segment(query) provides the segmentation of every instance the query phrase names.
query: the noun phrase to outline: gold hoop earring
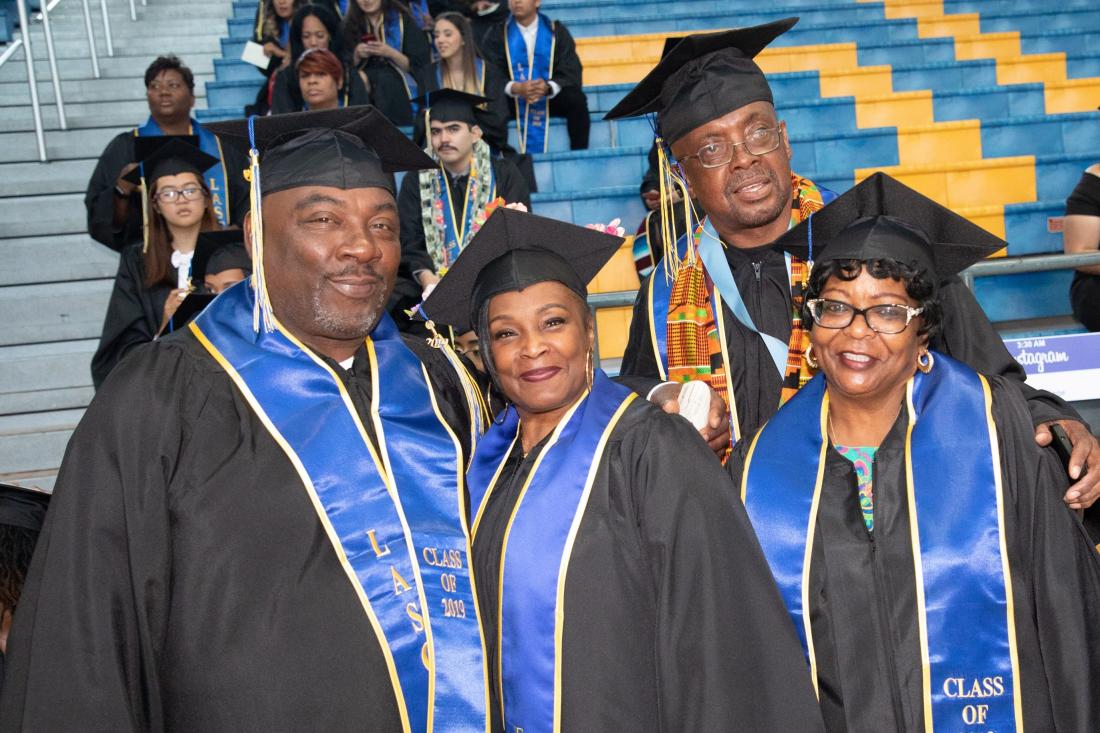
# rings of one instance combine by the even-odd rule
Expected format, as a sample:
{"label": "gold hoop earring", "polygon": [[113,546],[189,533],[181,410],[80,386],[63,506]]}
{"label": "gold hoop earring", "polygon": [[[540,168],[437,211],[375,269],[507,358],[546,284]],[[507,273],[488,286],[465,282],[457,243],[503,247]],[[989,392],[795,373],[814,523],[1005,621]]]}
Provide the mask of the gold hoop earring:
{"label": "gold hoop earring", "polygon": [[812,344],[808,344],[803,356],[803,357],[807,365],[812,369],[817,370],[820,366],[813,355],[812,348]]}
{"label": "gold hoop earring", "polygon": [[589,392],[591,392],[593,386],[594,374],[593,351],[590,349],[587,355],[586,366],[586,381]]}
{"label": "gold hoop earring", "polygon": [[922,373],[927,374],[932,371],[934,364],[934,356],[929,350],[919,355],[918,354],[917,363],[918,368]]}

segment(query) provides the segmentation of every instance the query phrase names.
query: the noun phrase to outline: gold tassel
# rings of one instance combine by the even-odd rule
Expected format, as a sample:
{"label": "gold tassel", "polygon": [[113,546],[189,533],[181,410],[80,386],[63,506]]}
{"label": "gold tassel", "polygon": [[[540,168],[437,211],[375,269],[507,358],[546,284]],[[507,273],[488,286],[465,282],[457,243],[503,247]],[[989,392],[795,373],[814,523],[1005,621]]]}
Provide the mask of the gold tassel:
{"label": "gold tassel", "polygon": [[264,271],[263,241],[264,242],[261,198],[259,152],[254,147],[249,152],[250,162],[249,168],[244,172],[244,177],[250,184],[250,216],[252,225],[250,239],[253,263],[252,284],[255,294],[255,301],[253,317],[253,331],[259,333],[262,326],[265,332],[275,331],[273,316]]}
{"label": "gold tassel", "polygon": [[141,192],[142,208],[143,247],[143,254],[148,253],[149,241],[149,213],[148,209],[150,205],[147,186],[143,175],[140,179],[139,187]]}
{"label": "gold tassel", "polygon": [[675,226],[675,204],[673,197],[676,192],[680,193],[683,206],[688,243],[685,259],[689,262],[694,263],[696,253],[693,241],[694,223],[694,212],[686,184],[674,168],[662,138],[658,137],[656,141],[658,161],[659,204],[661,219],[661,237],[660,246],[663,253],[662,258],[666,279],[672,280],[683,262],[676,247],[678,239]]}

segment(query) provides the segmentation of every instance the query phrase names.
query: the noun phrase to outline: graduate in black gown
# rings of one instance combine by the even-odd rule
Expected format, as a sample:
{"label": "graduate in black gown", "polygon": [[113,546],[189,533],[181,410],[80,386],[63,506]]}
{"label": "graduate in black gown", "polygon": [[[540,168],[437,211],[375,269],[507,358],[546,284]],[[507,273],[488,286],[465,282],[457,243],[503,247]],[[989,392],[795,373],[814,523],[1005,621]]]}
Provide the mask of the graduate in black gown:
{"label": "graduate in black gown", "polygon": [[[139,349],[108,378],[72,437],[13,630],[0,721],[1,730],[163,731],[316,730],[427,731],[433,714],[437,729],[487,731],[485,674],[462,517],[461,476],[479,425],[470,386],[446,350],[401,338],[382,308],[400,256],[392,172],[432,164],[375,110],[369,107],[256,119],[254,146],[263,153],[262,222],[247,220],[256,270],[252,280],[224,291],[186,330]],[[221,133],[248,136],[245,120],[218,124]]]}
{"label": "graduate in black gown", "polygon": [[248,164],[246,155],[233,142],[223,141],[190,116],[194,103],[194,78],[190,69],[173,55],[156,58],[146,71],[145,80],[150,116],[142,126],[118,134],[103,151],[88,183],[84,201],[87,210],[88,232],[93,239],[120,253],[127,245],[141,242],[143,237],[141,186],[125,176],[136,168],[135,138],[139,136],[164,135],[196,135],[202,150],[217,160],[203,173],[220,226],[240,225],[248,209],[248,187],[241,174]]}
{"label": "graduate in black gown", "polygon": [[[173,330],[183,324],[175,315],[192,291],[190,265],[201,232],[218,228],[211,194],[201,173],[216,161],[195,146],[199,140],[193,136],[152,136],[139,138],[135,143],[136,154],[144,169],[143,186],[147,221],[145,243],[130,244],[122,252],[99,343],[91,364],[93,383],[97,389],[122,358],[137,346],[151,341],[160,333]],[[136,169],[127,175],[139,179]]]}
{"label": "graduate in black gown", "polygon": [[[675,254],[660,267],[642,285],[635,303],[621,374],[669,381],[668,393],[678,392],[677,382],[705,379],[730,402],[735,440],[754,433],[810,376],[802,355],[808,338],[799,316],[808,267],[796,257],[788,257],[770,246],[774,240],[834,199],[836,195],[791,171],[792,152],[785,123],[776,116],[771,89],[753,57],[798,21],[790,18],[753,27],[687,36],[606,116],[611,119],[657,113],[667,190],[691,191],[705,210],[706,218],[687,217],[698,241],[699,258],[686,257],[690,234],[675,242]],[[949,278],[940,291],[944,323],[931,345],[984,374],[1004,376],[1019,387],[1032,411],[1038,441],[1050,442],[1049,422],[1059,421],[1075,445],[1070,476],[1077,480],[1065,499],[1072,508],[1087,506],[1100,496],[1100,470],[1082,471],[1083,466],[1100,466],[1100,446],[1076,411],[1053,394],[1026,386],[1024,370],[1016,363],[968,288],[956,277]],[[705,310],[706,318],[678,317]]]}
{"label": "graduate in black gown", "polygon": [[48,509],[50,494],[41,490],[0,483],[0,691],[3,683],[7,641],[37,540]]}
{"label": "graduate in black gown", "polygon": [[1076,514],[1060,501],[1068,480],[1054,451],[1036,446],[1030,412],[1016,385],[1001,375],[983,375],[931,347],[929,337],[941,324],[937,282],[1002,247],[1004,242],[880,173],[778,241],[777,245],[804,256],[811,227],[815,265],[807,295],[807,321],[812,321],[810,358],[821,371],[752,438],[739,444],[729,465],[806,649],[828,731],[853,733],[931,730],[1088,732],[1100,727],[1100,559]]}
{"label": "graduate in black gown", "polygon": [[401,328],[415,328],[419,321],[410,321],[403,313],[420,301],[422,292],[436,281],[473,237],[499,199],[509,204],[520,203],[530,208],[530,193],[526,181],[511,161],[495,156],[483,138],[478,107],[486,98],[450,89],[444,89],[422,96],[418,103],[425,110],[430,130],[430,155],[440,163],[437,168],[405,176],[398,197],[401,226],[402,255],[397,284],[391,297],[390,312]]}
{"label": "graduate in black gown", "polygon": [[593,318],[586,304],[586,284],[620,246],[622,238],[503,208],[494,214],[423,304],[424,314],[461,332],[477,327],[484,364],[510,405],[482,439],[467,477],[471,504],[474,568],[489,654],[495,712],[502,712],[506,731],[694,731],[793,732],[820,730],[821,724],[798,645],[744,511],[722,469],[687,420],[667,414],[611,381],[592,362]]}

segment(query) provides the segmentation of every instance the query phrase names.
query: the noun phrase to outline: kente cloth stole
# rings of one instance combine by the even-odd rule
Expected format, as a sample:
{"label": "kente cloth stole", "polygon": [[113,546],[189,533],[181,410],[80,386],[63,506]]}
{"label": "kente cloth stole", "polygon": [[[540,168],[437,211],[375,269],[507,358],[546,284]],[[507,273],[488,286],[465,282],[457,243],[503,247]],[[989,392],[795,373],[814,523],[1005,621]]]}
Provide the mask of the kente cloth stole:
{"label": "kente cloth stole", "polygon": [[[564,620],[569,611],[565,604],[565,589],[571,554],[606,445],[627,406],[638,396],[612,381],[599,369],[595,371],[592,390],[568,411],[534,461],[505,531],[501,557],[497,638],[498,662],[499,698],[506,731],[530,733],[552,733],[561,729],[562,640]],[[516,411],[509,409],[503,424],[494,424],[481,441],[467,476],[471,503],[476,513],[473,528],[475,537],[485,505],[520,434]]]}
{"label": "kente cloth stole", "polygon": [[[199,138],[200,150],[218,159],[218,163],[203,173],[204,182],[210,190],[212,206],[219,224],[224,228],[233,222],[227,183],[229,179],[219,138],[193,119],[190,121],[191,133]],[[144,125],[134,129],[134,136],[159,136],[165,134],[151,116]],[[241,175],[242,171],[237,171],[235,175]],[[144,170],[142,170],[142,179],[144,182]]]}
{"label": "kente cloth stole", "polygon": [[365,344],[371,364],[372,398],[369,414],[379,446],[376,451],[339,375],[277,324],[274,331],[253,332],[253,289],[244,281],[223,292],[190,326],[191,332],[233,380],[240,393],[294,467],[383,652],[405,732],[453,731],[488,733],[487,671],[473,580],[469,568],[469,535],[466,530],[460,443],[439,412],[430,379],[420,360],[406,347],[392,320],[385,313]]}
{"label": "kente cloth stole", "polygon": [[[474,143],[473,156],[463,201],[454,201],[442,167],[419,171],[418,176],[421,210],[421,220],[427,250],[433,261],[437,273],[442,274],[447,270],[485,222],[489,213],[487,207],[496,197],[495,174],[491,164],[491,151],[486,142],[480,140]],[[424,151],[438,161],[438,157],[429,145]]]}
{"label": "kente cloth stole", "polygon": [[[504,28],[504,46],[511,81],[524,82],[536,79],[550,80],[553,74],[554,56],[556,41],[553,22],[540,12],[537,17],[538,28],[532,53],[528,54],[526,43],[514,17],[510,16]],[[523,96],[514,98],[520,153],[548,152],[549,139],[549,109],[550,99],[548,95],[530,105]]]}
{"label": "kente cloth stole", "polygon": [[[383,39],[386,44],[397,51],[402,52],[405,29],[405,15],[397,10],[390,10],[385,16],[383,22]],[[419,115],[419,107],[414,100],[420,96],[417,80],[411,72],[405,72],[392,61],[388,61],[389,65],[395,70],[403,81],[410,103],[414,119]],[[420,32],[418,28],[416,32]]]}
{"label": "kente cloth stole", "polygon": [[[988,382],[965,365],[937,352],[931,373],[916,373],[906,386],[908,420],[905,447],[905,491],[917,592],[917,625],[921,647],[924,731],[1008,732],[1023,730],[1011,576],[1006,544],[999,446]],[[741,496],[806,653],[816,690],[818,675],[811,621],[814,598],[810,595],[812,552],[829,445],[827,423],[829,405],[824,375],[817,375],[756,434],[746,459],[741,488]]]}
{"label": "kente cloth stole", "polygon": [[[658,342],[656,356],[666,367],[667,379],[680,382],[705,380],[722,395],[732,413],[733,409],[727,387],[728,362],[723,353],[724,334],[717,324],[713,283],[707,275],[701,258],[688,256],[681,259],[682,263],[675,276],[668,303],[666,349],[663,354]],[[791,258],[790,277],[791,299],[791,332],[780,404],[786,401],[812,377],[803,357],[809,342],[809,333],[802,328],[801,309],[810,268],[796,258]],[[811,214],[821,209],[835,194],[826,195],[811,181],[792,173],[792,199],[790,226],[798,224]],[[705,224],[701,222],[692,236],[692,246],[697,253]]]}

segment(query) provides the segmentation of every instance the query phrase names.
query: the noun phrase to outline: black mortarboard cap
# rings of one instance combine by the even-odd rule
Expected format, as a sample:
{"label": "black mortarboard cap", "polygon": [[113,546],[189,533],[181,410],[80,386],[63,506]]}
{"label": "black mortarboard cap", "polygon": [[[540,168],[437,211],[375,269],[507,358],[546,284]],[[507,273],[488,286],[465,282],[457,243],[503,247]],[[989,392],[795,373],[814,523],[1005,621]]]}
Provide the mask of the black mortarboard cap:
{"label": "black mortarboard cap", "polygon": [[459,334],[473,329],[480,309],[493,295],[521,289],[540,282],[558,281],[583,297],[587,297],[587,285],[623,243],[623,238],[564,222],[502,207],[494,211],[422,305],[422,314],[433,321],[451,326]]}
{"label": "black mortarboard cap", "polygon": [[[212,123],[206,128],[217,135],[236,139],[247,148],[253,143],[261,155],[261,193],[265,195],[288,189],[307,186],[322,186],[349,189],[379,187],[395,193],[392,172],[436,167],[435,163],[373,106],[355,106],[333,110],[311,111]],[[249,123],[252,122],[254,137],[250,139]]]}
{"label": "black mortarboard cap", "polygon": [[49,493],[41,490],[4,483],[0,483],[0,524],[36,531],[40,531],[44,521],[51,497]]}
{"label": "black mortarboard cap", "polygon": [[878,171],[777,239],[774,246],[802,259],[811,258],[815,261],[891,259],[911,264],[922,270],[935,274],[937,282],[946,280],[972,264],[1007,246],[1005,241],[884,173]]}
{"label": "black mortarboard cap", "polygon": [[416,99],[415,103],[422,109],[426,109],[430,119],[442,122],[464,122],[472,125],[478,123],[474,107],[490,102],[487,97],[472,94],[448,88],[444,88],[434,91],[425,93]]}
{"label": "black mortarboard cap", "polygon": [[688,35],[670,49],[666,40],[665,54],[655,67],[606,115],[605,119],[631,117],[657,112],[660,135],[670,144],[700,126],[753,102],[762,101],[773,102],[772,93],[764,74],[754,61],[754,57],[776,38],[799,22],[793,17],[756,26],[711,33]]}
{"label": "black mortarboard cap", "polygon": [[175,175],[187,172],[194,173],[201,179],[204,172],[219,162],[217,158],[206,153],[200,149],[198,137],[191,135],[164,135],[162,136],[139,136],[134,138],[135,162],[143,164],[126,175],[125,179],[137,185],[143,176],[150,187],[157,178],[168,175]]}
{"label": "black mortarboard cap", "polygon": [[216,274],[228,269],[238,268],[244,270],[246,275],[251,273],[251,258],[244,245],[244,231],[239,229],[226,229],[200,233],[191,262],[191,280],[196,287],[201,286],[207,273]]}

